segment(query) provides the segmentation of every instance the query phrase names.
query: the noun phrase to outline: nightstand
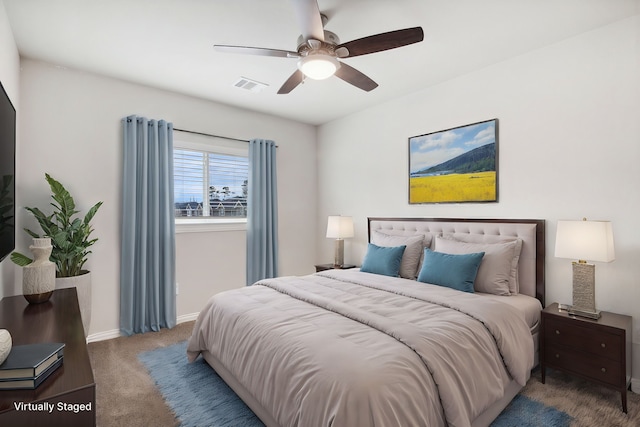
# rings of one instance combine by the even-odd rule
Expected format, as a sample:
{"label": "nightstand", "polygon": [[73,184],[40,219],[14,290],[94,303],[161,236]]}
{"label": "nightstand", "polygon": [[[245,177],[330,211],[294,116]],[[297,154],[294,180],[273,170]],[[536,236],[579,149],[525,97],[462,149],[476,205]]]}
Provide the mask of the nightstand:
{"label": "nightstand", "polygon": [[349,269],[358,267],[356,265],[348,264],[343,264],[342,267],[335,267],[334,264],[318,264],[320,265],[315,265],[316,271],[317,272],[334,269]]}
{"label": "nightstand", "polygon": [[541,312],[540,359],[542,384],[545,382],[545,368],[550,367],[576,375],[598,384],[618,390],[621,394],[623,412],[627,414],[627,393],[631,377],[631,353],[632,317],[602,311],[600,319],[596,320],[569,315],[565,310],[559,310],[558,304],[554,303]]}

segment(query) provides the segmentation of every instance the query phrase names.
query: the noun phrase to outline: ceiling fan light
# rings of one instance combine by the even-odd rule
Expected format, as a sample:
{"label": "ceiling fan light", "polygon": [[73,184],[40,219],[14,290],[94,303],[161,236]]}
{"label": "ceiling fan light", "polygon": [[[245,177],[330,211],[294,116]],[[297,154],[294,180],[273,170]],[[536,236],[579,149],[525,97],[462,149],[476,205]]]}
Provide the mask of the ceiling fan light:
{"label": "ceiling fan light", "polygon": [[298,63],[298,68],[308,77],[317,80],[323,80],[333,75],[340,66],[339,62],[335,57],[324,54],[311,54],[300,59]]}

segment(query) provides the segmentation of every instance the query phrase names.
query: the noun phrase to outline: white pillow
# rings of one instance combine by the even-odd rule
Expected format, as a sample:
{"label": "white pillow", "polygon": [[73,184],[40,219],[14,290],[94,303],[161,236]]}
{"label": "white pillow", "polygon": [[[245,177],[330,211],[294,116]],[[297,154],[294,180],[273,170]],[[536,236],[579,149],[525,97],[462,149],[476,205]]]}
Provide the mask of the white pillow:
{"label": "white pillow", "polygon": [[471,253],[484,252],[485,254],[478,270],[474,285],[475,291],[499,295],[508,295],[517,294],[517,288],[512,293],[510,284],[512,280],[515,282],[517,267],[521,246],[520,239],[509,242],[495,243],[477,243],[463,242],[441,237],[437,237],[435,247],[436,251],[452,254],[466,254]]}
{"label": "white pillow", "polygon": [[378,246],[387,247],[395,247],[405,245],[406,247],[402,259],[399,272],[400,277],[415,280],[418,273],[418,268],[422,255],[424,247],[431,243],[426,243],[427,236],[421,235],[404,236],[394,235],[390,235],[374,230],[372,233],[370,242]]}
{"label": "white pillow", "polygon": [[514,251],[514,255],[512,263],[512,267],[509,280],[509,286],[510,294],[514,295],[519,294],[519,284],[518,267],[523,241],[517,237],[485,234],[486,235],[462,234],[448,234],[442,236],[445,238],[470,243],[488,244],[505,243],[515,243]]}

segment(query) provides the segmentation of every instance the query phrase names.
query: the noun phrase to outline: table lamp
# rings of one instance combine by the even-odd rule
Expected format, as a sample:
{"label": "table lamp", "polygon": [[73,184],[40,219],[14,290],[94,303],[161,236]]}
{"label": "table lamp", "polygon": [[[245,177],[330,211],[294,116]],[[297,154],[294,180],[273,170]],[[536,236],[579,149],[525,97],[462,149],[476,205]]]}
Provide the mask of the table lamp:
{"label": "table lamp", "polygon": [[555,256],[561,258],[578,259],[572,263],[573,269],[573,305],[564,307],[572,314],[593,319],[599,319],[600,313],[595,306],[595,265],[586,261],[612,262],[615,258],[612,226],[609,221],[587,221],[585,217],[582,221],[570,221],[560,220],[557,224],[557,229],[555,251]]}
{"label": "table lamp", "polygon": [[328,218],[326,238],[336,238],[335,247],[334,268],[341,268],[344,263],[344,239],[354,237],[354,230],[352,217],[348,216],[329,216]]}

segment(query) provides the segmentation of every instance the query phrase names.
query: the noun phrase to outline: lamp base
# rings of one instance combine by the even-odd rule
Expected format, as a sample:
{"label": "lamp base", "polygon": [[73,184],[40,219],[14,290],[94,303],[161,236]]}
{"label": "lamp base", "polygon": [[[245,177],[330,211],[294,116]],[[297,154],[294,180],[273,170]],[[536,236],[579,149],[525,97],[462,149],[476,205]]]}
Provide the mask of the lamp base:
{"label": "lamp base", "polygon": [[335,242],[334,268],[341,268],[344,263],[344,239],[337,238]]}
{"label": "lamp base", "polygon": [[559,310],[567,311],[568,314],[576,316],[583,317],[595,320],[599,319],[601,316],[601,310],[592,311],[582,310],[570,305],[564,304],[559,304]]}
{"label": "lamp base", "polygon": [[584,262],[572,262],[573,272],[573,305],[574,309],[585,312],[596,313],[595,300],[595,265]]}

